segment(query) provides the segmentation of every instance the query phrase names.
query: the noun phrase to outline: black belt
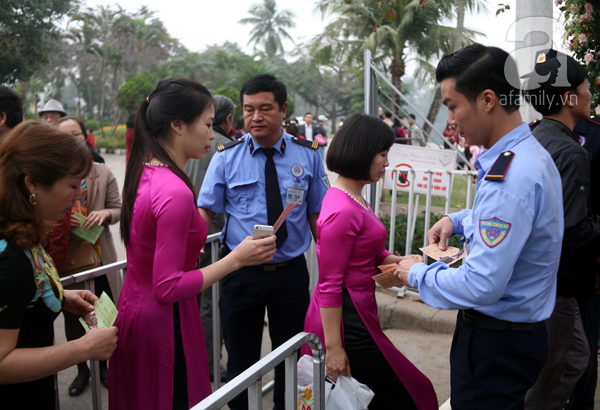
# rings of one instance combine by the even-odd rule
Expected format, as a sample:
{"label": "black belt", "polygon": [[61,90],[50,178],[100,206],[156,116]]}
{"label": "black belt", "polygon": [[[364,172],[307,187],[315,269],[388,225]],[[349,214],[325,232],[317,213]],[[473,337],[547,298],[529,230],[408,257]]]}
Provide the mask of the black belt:
{"label": "black belt", "polygon": [[298,259],[299,259],[303,256],[301,255],[299,256],[294,258],[289,260],[289,261],[282,262],[275,264],[266,264],[256,265],[250,266],[253,268],[260,270],[264,272],[273,272],[279,269],[289,265],[293,263]]}
{"label": "black belt", "polygon": [[517,322],[513,322],[497,319],[483,314],[472,309],[462,310],[462,319],[468,324],[479,329],[490,330],[513,331],[528,331],[532,332],[540,330],[543,322],[529,323]]}
{"label": "black belt", "polygon": [[268,264],[256,265],[252,266],[253,268],[264,271],[265,272],[273,272],[281,268],[287,266],[290,262],[288,261],[287,261],[275,264]]}

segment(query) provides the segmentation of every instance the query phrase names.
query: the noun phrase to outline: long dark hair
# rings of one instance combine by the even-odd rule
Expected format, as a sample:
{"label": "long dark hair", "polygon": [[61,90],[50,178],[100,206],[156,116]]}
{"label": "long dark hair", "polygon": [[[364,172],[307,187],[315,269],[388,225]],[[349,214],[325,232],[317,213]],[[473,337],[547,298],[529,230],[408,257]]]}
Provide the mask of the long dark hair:
{"label": "long dark hair", "polygon": [[183,180],[193,194],[195,202],[197,198],[192,181],[176,164],[167,151],[172,142],[171,121],[181,121],[187,125],[191,125],[195,123],[203,112],[213,104],[210,92],[201,84],[193,80],[182,78],[169,78],[159,82],[156,88],[140,105],[137,111],[134,127],[134,135],[130,158],[127,165],[122,198],[121,223],[120,229],[121,237],[125,244],[129,244],[131,220],[140,180],[144,166],[143,162],[147,161],[152,155],[158,160],[167,165],[177,176]]}
{"label": "long dark hair", "polygon": [[36,121],[26,121],[16,126],[6,137],[0,145],[0,235],[9,238],[21,250],[28,249],[46,241],[50,228],[48,221],[36,221],[34,207],[29,201],[30,193],[25,184],[25,176],[29,176],[33,182],[49,189],[59,180],[68,175],[74,176],[87,175],[92,164],[92,157],[85,144],[70,135],[44,123]]}

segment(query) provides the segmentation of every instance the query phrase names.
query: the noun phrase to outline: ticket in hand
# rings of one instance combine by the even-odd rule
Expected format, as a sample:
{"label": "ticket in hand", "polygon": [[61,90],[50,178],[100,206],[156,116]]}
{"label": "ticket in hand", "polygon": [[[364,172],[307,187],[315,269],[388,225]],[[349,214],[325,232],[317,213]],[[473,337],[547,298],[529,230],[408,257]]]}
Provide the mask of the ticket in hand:
{"label": "ticket in hand", "polygon": [[118,312],[114,304],[104,291],[94,305],[95,310],[88,313],[82,317],[79,318],[79,321],[86,330],[86,332],[94,328],[106,328],[111,327],[114,323],[118,314]]}
{"label": "ticket in hand", "polygon": [[438,244],[434,243],[426,247],[420,248],[420,250],[433,259],[449,265],[451,265],[457,262],[467,256],[466,252],[464,250],[454,247],[448,247],[446,251],[442,251],[438,248]]}
{"label": "ticket in hand", "polygon": [[404,286],[404,283],[399,279],[393,275],[394,271],[398,268],[398,264],[390,264],[386,265],[381,265],[377,267],[383,272],[372,277],[372,279],[380,285],[384,289],[388,289],[395,286],[400,287]]}

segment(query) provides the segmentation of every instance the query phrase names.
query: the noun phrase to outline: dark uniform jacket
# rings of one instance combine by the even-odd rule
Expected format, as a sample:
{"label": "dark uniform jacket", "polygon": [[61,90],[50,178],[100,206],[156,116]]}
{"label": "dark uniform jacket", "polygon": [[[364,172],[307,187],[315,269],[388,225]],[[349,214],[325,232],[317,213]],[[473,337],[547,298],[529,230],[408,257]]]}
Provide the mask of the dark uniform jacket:
{"label": "dark uniform jacket", "polygon": [[561,258],[558,273],[558,281],[557,296],[574,297],[578,280],[582,280],[588,266],[595,258],[600,242],[600,224],[593,222],[588,207],[589,203],[590,179],[589,156],[585,149],[581,147],[577,137],[565,125],[553,120],[543,119],[532,126],[532,133],[545,149],[550,153],[561,176],[563,190],[564,224],[565,231],[564,235]]}

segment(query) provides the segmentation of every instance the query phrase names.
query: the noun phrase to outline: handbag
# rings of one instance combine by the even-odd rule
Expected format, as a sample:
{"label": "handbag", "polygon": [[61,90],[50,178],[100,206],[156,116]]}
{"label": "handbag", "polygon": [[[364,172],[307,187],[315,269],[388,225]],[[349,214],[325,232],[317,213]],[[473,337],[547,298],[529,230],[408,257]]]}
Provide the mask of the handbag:
{"label": "handbag", "polygon": [[[100,257],[95,247],[95,245],[84,239],[79,237],[74,237],[69,242],[67,258],[59,271],[59,276],[61,277],[69,276],[80,272],[99,267],[102,265]],[[95,184],[95,179],[96,173],[95,164],[93,164],[92,171],[92,181],[89,192],[88,199],[90,209],[92,205],[92,200]]]}
{"label": "handbag", "polygon": [[328,141],[326,137],[321,134],[316,134],[314,137],[314,141],[315,141],[320,145],[322,146],[327,144]]}
{"label": "handbag", "polygon": [[96,250],[95,245],[82,238],[76,238],[69,242],[68,254],[66,259],[59,271],[59,276],[61,277],[69,276],[80,272],[99,267],[101,266],[101,258]]}

